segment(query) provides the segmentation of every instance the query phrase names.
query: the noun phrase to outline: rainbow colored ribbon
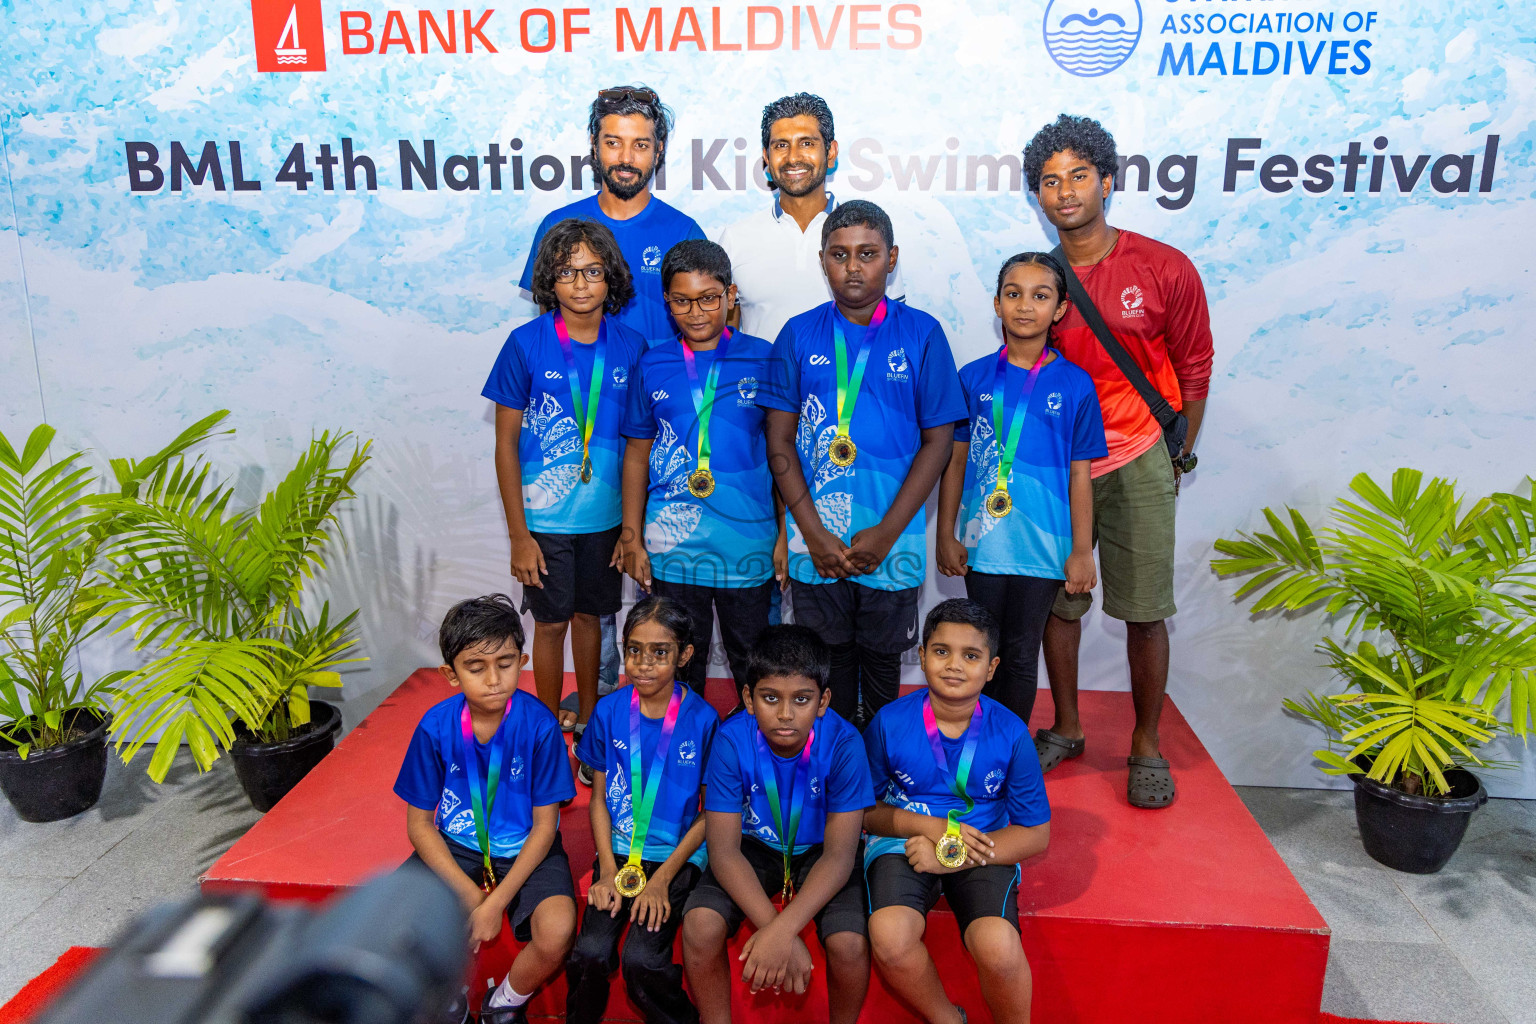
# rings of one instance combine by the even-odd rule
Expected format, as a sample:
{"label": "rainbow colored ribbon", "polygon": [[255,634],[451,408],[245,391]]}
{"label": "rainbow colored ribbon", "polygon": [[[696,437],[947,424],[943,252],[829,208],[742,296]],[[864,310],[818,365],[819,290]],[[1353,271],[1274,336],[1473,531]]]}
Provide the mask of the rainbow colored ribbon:
{"label": "rainbow colored ribbon", "polygon": [[496,886],[490,851],[489,818],[495,799],[505,755],[509,744],[504,728],[506,719],[505,713],[490,741],[489,763],[485,783],[481,781],[471,712],[466,698],[460,715],[461,733],[461,754],[470,789],[472,813],[478,845],[482,853],[485,876],[484,888],[488,891]]}
{"label": "rainbow colored ribbon", "polygon": [[793,897],[792,854],[804,806],[805,792],[808,788],[810,760],[816,732],[812,729],[802,750],[798,756],[790,799],[787,828],[772,755],[760,730],[755,731],[757,766],[762,777],[783,859],[783,896],[787,900]]}
{"label": "rainbow colored ribbon", "polygon": [[1014,404],[1005,445],[1003,439],[1003,421],[1006,409],[1006,385],[1008,358],[1006,342],[999,351],[992,395],[991,409],[996,443],[1000,446],[1000,459],[995,490],[1006,492],[1030,399],[1049,349],[1045,346],[1029,371]]}
{"label": "rainbow colored ribbon", "polygon": [[837,381],[836,388],[836,408],[837,416],[836,435],[851,436],[851,425],[869,354],[877,332],[887,315],[887,299],[882,298],[873,315],[855,358],[854,368],[851,378],[848,369],[847,342],[841,326],[838,322],[836,312],[833,313],[833,326]]}
{"label": "rainbow colored ribbon", "polygon": [[632,687],[629,718],[630,745],[629,749],[632,834],[627,863],[638,866],[642,862],[645,843],[669,752],[671,741],[679,714],[684,688],[676,682],[663,720],[657,747],[653,754],[649,776],[643,780],[640,735],[641,713],[639,692]]}
{"label": "rainbow colored ribbon", "polygon": [[948,810],[946,831],[955,834],[959,834],[959,818],[970,813],[976,804],[967,791],[967,785],[981,731],[983,715],[982,702],[978,696],[969,725],[956,772],[950,773],[931,702],[931,696],[925,693],[923,703],[924,728],[937,765],[950,789],[965,802],[964,810],[959,812],[954,809]]}
{"label": "rainbow colored ribbon", "polygon": [[701,389],[696,363],[696,354],[686,341],[680,340],[690,391],[698,422],[698,469],[707,472],[709,468],[710,456],[709,427],[721,365],[725,358],[731,337],[731,331],[727,326],[722,332],[714,354],[714,360]]}
{"label": "rainbow colored ribbon", "polygon": [[574,416],[582,437],[582,481],[590,479],[591,470],[590,455],[590,442],[596,423],[606,362],[606,317],[601,321],[595,348],[593,368],[588,388],[588,400],[583,402],[570,334],[561,314],[556,310],[554,318],[555,331],[567,370]]}

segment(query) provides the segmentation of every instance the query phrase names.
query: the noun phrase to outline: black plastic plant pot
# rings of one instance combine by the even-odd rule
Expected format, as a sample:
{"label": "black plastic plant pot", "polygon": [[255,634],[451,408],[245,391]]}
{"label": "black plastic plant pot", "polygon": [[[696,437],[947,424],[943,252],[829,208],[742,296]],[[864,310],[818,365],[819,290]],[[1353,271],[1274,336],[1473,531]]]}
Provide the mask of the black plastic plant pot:
{"label": "black plastic plant pot", "polygon": [[1472,772],[1457,767],[1444,772],[1451,789],[1447,796],[1412,795],[1359,774],[1353,775],[1357,821],[1365,851],[1378,862],[1405,873],[1432,874],[1444,867],[1461,843],[1473,812],[1487,801],[1487,794],[1480,780]]}
{"label": "black plastic plant pot", "polygon": [[341,712],[335,705],[318,701],[311,701],[311,724],[304,732],[279,743],[253,742],[243,728],[237,728],[237,741],[229,748],[238,779],[255,809],[264,813],[272,808],[334,748],[336,736],[342,724]]}
{"label": "black plastic plant pot", "polygon": [[98,802],[103,788],[107,763],[106,734],[112,719],[111,713],[81,710],[66,719],[70,727],[87,731],[62,745],[45,749],[32,749],[26,759],[20,758],[15,746],[0,739],[0,787],[22,820],[39,823],[65,819],[86,811]]}

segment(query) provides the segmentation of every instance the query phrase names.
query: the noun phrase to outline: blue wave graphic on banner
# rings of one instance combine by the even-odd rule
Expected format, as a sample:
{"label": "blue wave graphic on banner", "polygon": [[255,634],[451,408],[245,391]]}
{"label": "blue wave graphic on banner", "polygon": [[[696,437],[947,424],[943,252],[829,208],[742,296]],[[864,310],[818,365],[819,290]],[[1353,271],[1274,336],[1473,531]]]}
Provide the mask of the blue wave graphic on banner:
{"label": "blue wave graphic on banner", "polygon": [[[1064,4],[1052,3],[1044,16],[1043,33],[1048,52],[1057,65],[1071,74],[1083,77],[1097,77],[1118,68],[1128,59],[1138,43],[1142,27],[1141,10],[1135,1],[1111,0],[1099,6],[1088,7],[1086,11],[1070,9],[1080,5],[1069,0]],[[1069,13],[1060,13],[1061,6],[1069,8]]]}

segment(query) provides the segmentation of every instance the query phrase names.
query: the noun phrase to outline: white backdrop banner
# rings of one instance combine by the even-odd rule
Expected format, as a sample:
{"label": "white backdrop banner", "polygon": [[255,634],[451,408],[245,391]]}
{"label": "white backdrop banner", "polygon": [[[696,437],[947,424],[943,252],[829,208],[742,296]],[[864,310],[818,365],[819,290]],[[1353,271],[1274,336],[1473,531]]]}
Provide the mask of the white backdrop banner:
{"label": "white backdrop banner", "polygon": [[[322,588],[334,601],[361,608],[370,669],[350,678],[353,696],[379,691],[435,658],[435,623],[454,599],[512,586],[492,464],[491,408],[478,392],[505,334],[534,312],[515,284],[540,217],[591,190],[585,112],[597,88],[636,80],[656,87],[678,116],[660,195],[713,231],[769,202],[758,160],[761,107],[786,92],[813,90],[831,102],[843,155],[831,188],[883,204],[895,219],[909,301],[941,318],[963,363],[998,343],[990,291],[1002,258],[1055,240],[1021,181],[1020,149],[1058,111],[1095,115],[1116,135],[1124,161],[1110,220],[1181,247],[1197,264],[1211,299],[1217,357],[1198,470],[1181,495],[1171,693],[1232,780],[1255,785],[1324,785],[1309,758],[1318,734],[1281,714],[1280,698],[1331,683],[1313,651],[1320,616],[1249,618],[1207,567],[1213,539],[1256,524],[1262,505],[1290,503],[1314,515],[1357,473],[1410,465],[1457,478],[1471,492],[1515,488],[1532,468],[1533,391],[1530,356],[1536,70],[1521,5],[1442,0],[1374,6],[1347,0],[927,0],[921,3],[528,6],[399,8],[369,0],[228,0],[215,4],[87,0],[79,5],[5,3],[0,200],[0,428],[13,437],[46,415],[65,442],[114,456],[150,451],[205,411],[228,406],[241,434],[213,451],[250,498],[318,428],[344,428],[375,439],[375,460],[345,521],[350,541]],[[1096,612],[1085,631],[1084,685],[1125,689],[1122,630]],[[1536,768],[1514,743],[1494,752],[1524,766],[1493,778],[1494,792],[1536,796]],[[124,660],[120,645],[103,644],[85,659],[99,669]],[[957,588],[931,579],[929,598]]]}

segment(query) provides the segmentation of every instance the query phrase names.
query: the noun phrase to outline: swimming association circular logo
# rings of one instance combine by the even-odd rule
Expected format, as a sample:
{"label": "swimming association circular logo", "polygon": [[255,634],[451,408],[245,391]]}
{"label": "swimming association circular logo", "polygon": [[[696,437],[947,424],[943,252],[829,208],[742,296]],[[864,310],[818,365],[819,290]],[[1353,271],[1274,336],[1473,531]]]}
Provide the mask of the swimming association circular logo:
{"label": "swimming association circular logo", "polygon": [[1142,12],[1138,0],[1052,0],[1045,13],[1043,31],[1047,51],[1058,66],[1071,74],[1081,77],[1098,77],[1117,69],[1129,58],[1138,43],[1142,28]]}

